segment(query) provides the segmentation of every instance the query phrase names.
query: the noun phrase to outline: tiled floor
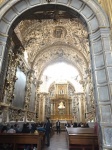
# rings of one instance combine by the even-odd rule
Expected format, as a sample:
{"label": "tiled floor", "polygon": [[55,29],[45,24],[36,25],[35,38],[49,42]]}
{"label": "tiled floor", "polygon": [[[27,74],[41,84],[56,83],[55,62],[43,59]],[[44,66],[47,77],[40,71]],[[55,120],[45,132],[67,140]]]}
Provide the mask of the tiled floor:
{"label": "tiled floor", "polygon": [[62,132],[59,134],[56,133],[56,131],[52,137],[51,136],[50,142],[50,146],[49,147],[45,146],[44,149],[45,150],[68,150],[68,147],[66,137],[66,132]]}

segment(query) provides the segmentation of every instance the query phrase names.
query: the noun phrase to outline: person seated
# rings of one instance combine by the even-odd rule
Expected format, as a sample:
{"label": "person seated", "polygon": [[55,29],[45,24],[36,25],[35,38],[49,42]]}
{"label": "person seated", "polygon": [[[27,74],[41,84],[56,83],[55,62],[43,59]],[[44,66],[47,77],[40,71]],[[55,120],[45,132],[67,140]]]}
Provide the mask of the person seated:
{"label": "person seated", "polygon": [[75,121],[73,125],[74,128],[77,127],[77,123]]}
{"label": "person seated", "polygon": [[79,123],[78,122],[77,127],[81,127],[81,123]]}
{"label": "person seated", "polygon": [[8,133],[16,133],[16,131],[13,126],[12,124],[11,127],[7,132]]}
{"label": "person seated", "polygon": [[0,123],[0,134],[1,132],[1,131],[3,127],[2,123],[1,125]]}
{"label": "person seated", "polygon": [[71,121],[70,126],[71,127],[73,127],[73,123]]}
{"label": "person seated", "polygon": [[46,131],[44,127],[37,127],[37,130],[41,132],[45,132]]}
{"label": "person seated", "polygon": [[34,124],[31,124],[31,131],[29,132],[34,133],[36,129],[36,124],[32,123]]}
{"label": "person seated", "polygon": [[81,128],[84,128],[84,123],[81,123]]}
{"label": "person seated", "polygon": [[85,123],[84,126],[85,128],[89,128],[89,127],[88,123]]}
{"label": "person seated", "polygon": [[66,127],[70,127],[70,123],[67,122],[65,125]]}
{"label": "person seated", "polygon": [[7,126],[4,125],[1,130],[1,133],[7,133]]}
{"label": "person seated", "polygon": [[18,124],[15,124],[14,126],[14,130],[16,130],[16,133],[21,133],[21,132],[20,128]]}
{"label": "person seated", "polygon": [[[26,123],[24,124],[23,125],[22,133],[30,133],[29,123]],[[30,150],[30,145],[29,144],[25,144],[24,147],[25,150]]]}
{"label": "person seated", "polygon": [[22,134],[23,133],[30,133],[29,124],[30,123],[27,123],[23,124]]}

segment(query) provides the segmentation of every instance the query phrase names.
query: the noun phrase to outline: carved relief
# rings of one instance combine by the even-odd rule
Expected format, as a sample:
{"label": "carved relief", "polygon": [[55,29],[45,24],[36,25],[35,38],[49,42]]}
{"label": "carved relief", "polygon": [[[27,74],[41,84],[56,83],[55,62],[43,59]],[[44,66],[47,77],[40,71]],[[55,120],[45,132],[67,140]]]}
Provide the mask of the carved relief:
{"label": "carved relief", "polygon": [[9,55],[9,60],[7,72],[5,84],[4,89],[4,102],[8,104],[12,104],[12,102],[14,98],[14,94],[13,93],[14,89],[14,85],[17,79],[16,76],[16,70],[18,63],[19,59],[18,61],[18,57],[16,53],[15,55],[10,48],[9,53],[8,57]]}
{"label": "carved relief", "polygon": [[[74,64],[77,63],[81,69],[84,63],[84,59],[83,57],[82,59],[80,54],[83,54],[86,59],[87,62],[89,62],[89,53],[88,34],[86,28],[82,22],[77,18],[71,20],[65,19],[59,19],[57,22],[53,22],[55,21],[49,19],[45,20],[41,20],[41,22],[34,20],[26,20],[21,22],[18,26],[18,27],[21,32],[23,39],[24,47],[28,54],[28,59],[31,64],[34,69],[35,67],[37,74],[35,75],[39,76],[39,74],[38,73],[42,71],[42,68],[44,68],[46,64],[55,59],[55,58],[62,57],[65,59],[67,59],[71,60]],[[76,49],[82,53],[79,53],[77,58],[75,51],[74,53],[73,48],[74,50]],[[55,50],[53,46],[53,45],[57,45],[59,44],[60,46]],[[60,51],[61,45],[64,46],[64,48],[62,48],[62,51]],[[70,55],[69,52],[70,48],[71,50]],[[28,28],[25,28],[25,24],[26,26]],[[51,47],[51,50],[48,49]],[[60,41],[59,39],[61,39],[61,43]]]}
{"label": "carved relief", "polygon": [[27,112],[27,121],[36,121],[36,114],[31,112]]}
{"label": "carved relief", "polygon": [[56,26],[54,30],[53,35],[55,38],[64,38],[66,36],[67,32],[65,28],[61,26]]}
{"label": "carved relief", "polygon": [[[62,59],[66,59],[70,62],[74,62],[74,65],[78,68],[79,68],[82,73],[84,73],[82,72],[86,69],[84,68],[87,68],[87,63],[84,59],[83,55],[81,56],[82,55],[77,55],[76,51],[75,50],[65,46],[60,47],[62,46],[59,46],[61,45],[57,46],[52,45],[49,49],[48,48],[46,52],[46,49],[43,54],[41,52],[40,56],[39,54],[36,60],[34,65],[34,69],[38,71],[36,76],[38,77],[38,73],[40,70],[40,73],[43,69],[44,68],[45,68],[48,62],[52,62],[52,60],[57,61],[59,59],[60,61],[60,59],[64,60]],[[58,43],[56,44],[58,45]],[[52,50],[53,48],[53,52]]]}
{"label": "carved relief", "polygon": [[93,90],[93,87],[91,75],[91,70],[89,69],[85,71],[85,75],[84,80],[85,81],[84,84],[85,100],[85,102],[86,106],[85,104],[86,108],[85,106],[86,116],[85,114],[86,121],[96,120],[95,119],[96,114],[95,109],[95,102]]}
{"label": "carved relief", "polygon": [[9,111],[9,120],[12,121],[24,121],[25,112],[23,110],[19,109],[10,108]]}

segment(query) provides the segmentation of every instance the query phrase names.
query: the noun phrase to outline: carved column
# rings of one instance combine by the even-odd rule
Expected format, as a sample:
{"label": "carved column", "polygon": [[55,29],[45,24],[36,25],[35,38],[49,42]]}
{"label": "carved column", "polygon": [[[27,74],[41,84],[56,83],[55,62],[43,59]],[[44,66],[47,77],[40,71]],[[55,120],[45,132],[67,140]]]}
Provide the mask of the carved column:
{"label": "carved column", "polygon": [[40,93],[39,92],[40,84],[42,84],[42,81],[37,81],[36,86],[37,87],[36,94],[36,107],[35,105],[36,113],[36,120],[38,123],[39,120],[40,111],[39,113],[40,110],[39,109],[40,103]]}
{"label": "carved column", "polygon": [[12,50],[10,50],[8,55],[9,59],[8,67],[7,72],[5,83],[4,90],[4,103],[11,105],[12,105],[12,102],[14,98],[14,93],[13,95],[14,90],[14,86],[17,79],[16,76],[17,66],[19,61],[18,56],[18,55],[13,53]]}
{"label": "carved column", "polygon": [[27,112],[29,110],[29,106],[31,93],[31,80],[32,74],[32,70],[29,70],[27,73],[26,87],[25,90],[26,90],[25,95],[25,101],[24,108]]}
{"label": "carved column", "polygon": [[85,97],[85,117],[86,121],[90,121],[95,120],[95,103],[94,105],[95,101],[94,103],[93,87],[91,75],[91,69],[89,69],[85,71],[86,75],[85,73],[84,86],[84,91],[85,95],[84,93]]}
{"label": "carved column", "polygon": [[45,107],[46,105],[45,109],[45,113],[44,118],[52,116],[51,115],[51,103],[49,98],[49,94],[48,93],[44,93],[45,101]]}

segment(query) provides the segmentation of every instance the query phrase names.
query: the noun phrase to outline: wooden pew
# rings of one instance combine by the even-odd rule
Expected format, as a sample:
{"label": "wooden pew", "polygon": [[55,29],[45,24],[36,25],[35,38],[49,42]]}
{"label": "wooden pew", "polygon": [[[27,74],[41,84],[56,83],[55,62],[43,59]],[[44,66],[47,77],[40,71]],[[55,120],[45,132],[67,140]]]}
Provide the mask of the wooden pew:
{"label": "wooden pew", "polygon": [[44,147],[45,143],[45,133],[40,131],[39,131],[39,133],[41,141],[41,149]]}
{"label": "wooden pew", "polygon": [[92,128],[66,128],[67,132],[67,137],[68,145],[69,149],[73,149],[75,150],[75,147],[76,148],[83,150],[87,150],[85,149],[90,150],[96,150],[100,149],[98,147],[98,138],[96,134],[94,133],[94,129]]}
{"label": "wooden pew", "polygon": [[41,145],[42,133],[41,135],[30,133],[1,133],[0,136],[0,144],[12,144],[13,146],[13,150],[17,150],[17,146],[20,144],[36,144],[38,149],[39,150],[41,150]]}

